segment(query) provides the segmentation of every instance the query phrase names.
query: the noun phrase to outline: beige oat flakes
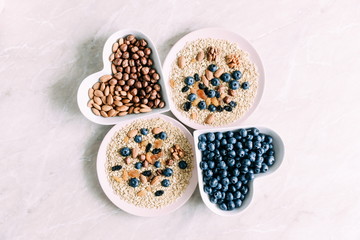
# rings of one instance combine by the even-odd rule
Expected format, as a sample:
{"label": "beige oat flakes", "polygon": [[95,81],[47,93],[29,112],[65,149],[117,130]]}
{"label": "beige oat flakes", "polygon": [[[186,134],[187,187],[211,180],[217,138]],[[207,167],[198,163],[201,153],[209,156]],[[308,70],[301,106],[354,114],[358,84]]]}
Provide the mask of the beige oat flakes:
{"label": "beige oat flakes", "polygon": [[[172,64],[172,70],[168,78],[172,80],[171,96],[178,110],[189,119],[199,124],[217,126],[226,125],[233,122],[241,117],[249,110],[255,99],[258,87],[258,74],[255,66],[250,60],[247,52],[240,49],[237,44],[226,40],[209,38],[207,39],[200,39],[187,43],[181,51],[177,54],[177,58],[183,55],[186,64],[181,70],[177,65],[175,60]],[[250,88],[246,90],[240,88],[234,91],[231,91],[231,100],[235,101],[237,105],[232,112],[214,112],[214,121],[206,123],[205,120],[210,113],[208,110],[199,110],[194,103],[190,110],[187,112],[183,110],[183,104],[187,101],[187,97],[190,92],[182,93],[181,89],[185,86],[184,79],[188,76],[192,76],[196,73],[198,73],[200,77],[206,74],[206,69],[211,64],[215,64],[226,72],[232,73],[235,69],[241,71],[243,75],[240,80],[240,84],[246,81],[250,84]],[[197,57],[200,52],[206,52],[210,47],[215,47],[219,49],[218,54],[219,56],[213,61],[209,61],[205,58],[200,61],[196,61],[192,62],[191,60]],[[226,55],[237,55],[241,60],[236,68],[231,68],[226,64]],[[229,89],[227,83],[220,81],[221,83],[220,87],[224,93],[222,96],[228,95]],[[216,88],[210,85],[211,90]],[[219,104],[225,105],[221,100]],[[205,85],[209,85],[207,81]],[[196,114],[196,118],[192,117]],[[203,77],[201,81],[205,80]]]}
{"label": "beige oat flakes", "polygon": [[[149,208],[160,208],[172,203],[182,195],[189,183],[192,173],[194,155],[190,144],[183,132],[178,128],[160,118],[147,119],[149,120],[141,119],[137,120],[115,133],[107,147],[107,160],[105,164],[105,168],[107,172],[108,180],[116,194],[125,201],[140,207]],[[145,128],[149,129],[149,134],[142,137],[144,141],[154,144],[156,140],[151,132],[154,128],[156,133],[161,130],[166,132],[168,137],[161,142],[161,149],[164,154],[157,160],[161,161],[161,168],[158,169],[150,164],[146,167],[140,168],[139,173],[149,169],[154,173],[158,170],[167,167],[173,169],[173,175],[170,177],[165,177],[162,175],[158,175],[158,179],[151,185],[152,180],[139,176],[140,185],[135,188],[128,185],[128,179],[130,179],[130,175],[134,176],[138,176],[134,166],[135,163],[140,161],[139,158],[134,159],[130,155],[130,163],[126,165],[125,160],[127,158],[120,155],[119,150],[124,147],[128,147],[132,149],[141,146],[141,143],[136,143],[131,137],[126,144],[123,140],[131,130],[138,130]],[[177,161],[171,166],[166,166],[166,161],[172,158],[170,150],[176,143],[184,150],[185,154],[183,158]],[[180,169],[177,163],[181,160],[185,160],[189,166],[185,169]],[[166,178],[170,180],[171,185],[168,187],[161,186],[161,181]],[[111,167],[116,165],[121,165],[122,169],[118,171],[112,171]],[[159,190],[164,190],[163,196],[155,196],[154,193]],[[145,154],[145,148],[139,151],[139,157]],[[123,178],[124,173],[129,176],[126,180],[116,181]]]}

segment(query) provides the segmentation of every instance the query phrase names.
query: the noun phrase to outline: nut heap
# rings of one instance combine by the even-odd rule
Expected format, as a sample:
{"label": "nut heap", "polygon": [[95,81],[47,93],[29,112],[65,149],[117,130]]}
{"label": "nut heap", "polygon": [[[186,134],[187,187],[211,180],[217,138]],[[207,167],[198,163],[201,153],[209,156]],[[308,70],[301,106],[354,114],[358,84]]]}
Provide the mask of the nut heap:
{"label": "nut heap", "polygon": [[92,110],[95,115],[105,117],[124,116],[128,114],[136,114],[145,112],[149,112],[156,108],[163,108],[165,104],[160,93],[161,87],[158,82],[160,77],[153,65],[153,61],[151,58],[151,49],[145,39],[137,39],[133,34],[120,39],[112,45],[112,53],[109,58],[111,63],[112,74],[100,76],[99,82],[94,84],[92,88],[89,89],[88,94],[90,98],[88,105]]}
{"label": "nut heap", "polygon": [[226,61],[227,65],[231,68],[235,68],[235,67],[239,66],[241,61],[240,56],[236,55],[227,55],[226,57]]}
{"label": "nut heap", "polygon": [[220,57],[221,50],[219,48],[213,47],[209,47],[207,50],[207,60],[210,61],[218,61]]}

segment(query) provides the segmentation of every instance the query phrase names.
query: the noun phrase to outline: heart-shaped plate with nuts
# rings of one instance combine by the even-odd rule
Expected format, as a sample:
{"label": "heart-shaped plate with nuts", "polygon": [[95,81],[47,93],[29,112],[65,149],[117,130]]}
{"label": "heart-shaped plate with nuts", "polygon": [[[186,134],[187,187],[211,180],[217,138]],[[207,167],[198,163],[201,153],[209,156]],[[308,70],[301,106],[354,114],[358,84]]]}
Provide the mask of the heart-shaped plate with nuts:
{"label": "heart-shaped plate with nuts", "polygon": [[103,70],[90,75],[83,80],[79,87],[77,97],[78,105],[83,115],[89,120],[102,125],[113,125],[125,120],[133,120],[139,117],[169,111],[168,102],[160,60],[156,49],[150,38],[143,33],[135,30],[125,29],[115,33],[108,38],[103,49]]}

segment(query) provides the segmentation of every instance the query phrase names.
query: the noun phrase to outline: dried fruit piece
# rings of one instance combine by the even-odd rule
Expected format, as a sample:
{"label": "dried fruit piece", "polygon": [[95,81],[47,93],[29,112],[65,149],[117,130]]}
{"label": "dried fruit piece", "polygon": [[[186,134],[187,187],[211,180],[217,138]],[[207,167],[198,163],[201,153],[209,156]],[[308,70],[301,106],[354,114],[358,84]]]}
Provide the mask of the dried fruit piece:
{"label": "dried fruit piece", "polygon": [[194,120],[198,119],[197,118],[197,113],[196,112],[192,112],[190,115],[190,118]]}
{"label": "dried fruit piece", "polygon": [[154,148],[161,148],[163,141],[159,139],[158,139],[156,140],[155,140],[154,144]]}
{"label": "dried fruit piece", "polygon": [[170,85],[173,89],[175,86],[175,81],[172,79],[170,79],[169,81],[170,83]]}
{"label": "dried fruit piece", "polygon": [[197,94],[200,98],[204,99],[208,98],[207,97],[205,93],[204,90],[200,89],[198,91],[197,89]]}
{"label": "dried fruit piece", "polygon": [[215,97],[211,99],[211,103],[216,106],[219,106],[219,103],[216,97]]}
{"label": "dried fruit piece", "polygon": [[202,100],[198,99],[195,99],[192,103],[193,106],[197,106],[197,104]]}
{"label": "dried fruit piece", "polygon": [[195,94],[197,90],[193,87],[191,88],[190,89],[190,93],[194,93]]}
{"label": "dried fruit piece", "polygon": [[210,124],[213,123],[215,118],[214,119],[214,114],[210,114],[206,117],[205,122],[206,124]]}
{"label": "dried fruit piece", "polygon": [[124,142],[127,143],[128,143],[129,139],[130,138],[126,136],[124,139]]}
{"label": "dried fruit piece", "polygon": [[125,170],[124,170],[122,175],[122,179],[126,181],[129,179],[129,176],[127,171]]}
{"label": "dried fruit piece", "polygon": [[112,176],[113,179],[117,182],[121,182],[121,179],[117,176]]}
{"label": "dried fruit piece", "polygon": [[211,103],[211,98],[207,98],[205,101],[207,106],[209,106]]}
{"label": "dried fruit piece", "polygon": [[147,192],[145,191],[147,190],[142,190],[138,192],[137,195],[137,196],[141,197],[145,196]]}

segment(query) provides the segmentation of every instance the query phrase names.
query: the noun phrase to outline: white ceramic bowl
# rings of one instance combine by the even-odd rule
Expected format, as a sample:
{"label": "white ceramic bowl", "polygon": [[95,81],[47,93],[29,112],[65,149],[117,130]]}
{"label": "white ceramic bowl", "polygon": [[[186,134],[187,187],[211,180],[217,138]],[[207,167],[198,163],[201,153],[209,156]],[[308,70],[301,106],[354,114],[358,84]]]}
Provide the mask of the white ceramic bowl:
{"label": "white ceramic bowl", "polygon": [[[111,35],[107,40],[104,46],[103,53],[103,64],[104,66],[102,70],[90,75],[83,80],[79,87],[77,96],[77,100],[80,110],[85,117],[91,121],[99,124],[106,125],[113,125],[123,121],[136,119],[142,116],[147,116],[168,111],[170,109],[166,92],[165,83],[165,79],[162,72],[161,63],[156,48],[148,36],[138,31],[129,29],[125,29],[117,32]],[[94,115],[90,108],[87,105],[88,101],[90,100],[88,96],[88,89],[92,87],[94,83],[98,82],[101,76],[107,74],[111,74],[111,62],[109,61],[109,57],[112,52],[112,45],[119,39],[128,35],[132,34],[139,38],[144,39],[148,42],[148,46],[153,50],[151,56],[154,63],[154,67],[160,76],[159,84],[161,85],[161,93],[163,100],[165,103],[165,107],[161,109],[154,109],[150,112],[146,113],[132,114],[120,117],[120,116],[104,118],[105,117]]]}
{"label": "white ceramic bowl", "polygon": [[280,166],[283,160],[285,152],[284,144],[280,136],[273,130],[265,127],[261,127],[255,126],[255,127],[259,129],[261,133],[269,135],[273,137],[273,142],[276,160],[273,166],[269,167],[269,170],[265,173],[256,174],[255,179],[249,182],[249,190],[240,208],[235,209],[231,211],[224,211],[220,209],[217,205],[210,202],[208,194],[204,192],[203,187],[204,186],[203,179],[202,170],[200,169],[201,153],[197,146],[199,141],[198,138],[200,134],[211,132],[224,132],[232,130],[236,130],[242,128],[250,128],[254,126],[240,126],[236,127],[232,127],[213,129],[208,129],[198,130],[194,131],[195,152],[196,158],[196,162],[198,173],[198,180],[200,193],[203,201],[210,210],[219,215],[224,216],[232,216],[240,214],[244,210],[248,207],[253,197],[254,193],[254,187],[253,185],[257,178],[266,176],[272,173],[277,170]]}
{"label": "white ceramic bowl", "polygon": [[256,96],[252,105],[248,111],[241,117],[235,121],[225,126],[236,126],[250,116],[255,109],[258,105],[262,96],[264,90],[264,86],[265,76],[263,66],[260,58],[258,54],[252,45],[245,39],[239,35],[233,32],[224,29],[218,28],[206,28],[194,31],[186,35],[177,42],[172,48],[168,54],[164,62],[163,67],[164,78],[166,82],[166,90],[168,94],[169,103],[171,110],[176,117],[183,123],[188,126],[194,129],[204,129],[211,128],[211,126],[207,125],[200,124],[192,121],[180,112],[175,105],[171,96],[172,92],[169,85],[169,76],[172,69],[171,68],[172,63],[176,60],[177,53],[189,42],[202,38],[224,39],[238,44],[239,48],[249,53],[249,57],[252,62],[256,65],[259,75],[258,82],[258,88]]}
{"label": "white ceramic bowl", "polygon": [[[131,124],[132,120],[128,120],[120,123],[111,128],[104,138],[101,144],[98,152],[97,161],[97,172],[99,181],[102,188],[106,195],[116,206],[125,211],[131,214],[139,216],[152,217],[165,215],[170,213],[176,210],[186,203],[193,193],[196,187],[197,183],[197,168],[193,165],[192,175],[190,179],[189,184],[186,189],[182,196],[178,198],[175,202],[164,207],[158,209],[154,209],[144,208],[138,207],[123,200],[115,193],[107,178],[107,175],[105,167],[106,159],[106,150],[109,143],[116,132],[126,125]],[[194,142],[193,137],[189,131],[179,122],[172,118],[161,114],[156,114],[149,116],[143,116],[140,118],[144,119],[161,118],[171,123],[175,126],[179,128],[185,135],[189,142],[192,147],[192,151],[194,152]],[[195,159],[193,159],[193,164],[196,164]]]}

